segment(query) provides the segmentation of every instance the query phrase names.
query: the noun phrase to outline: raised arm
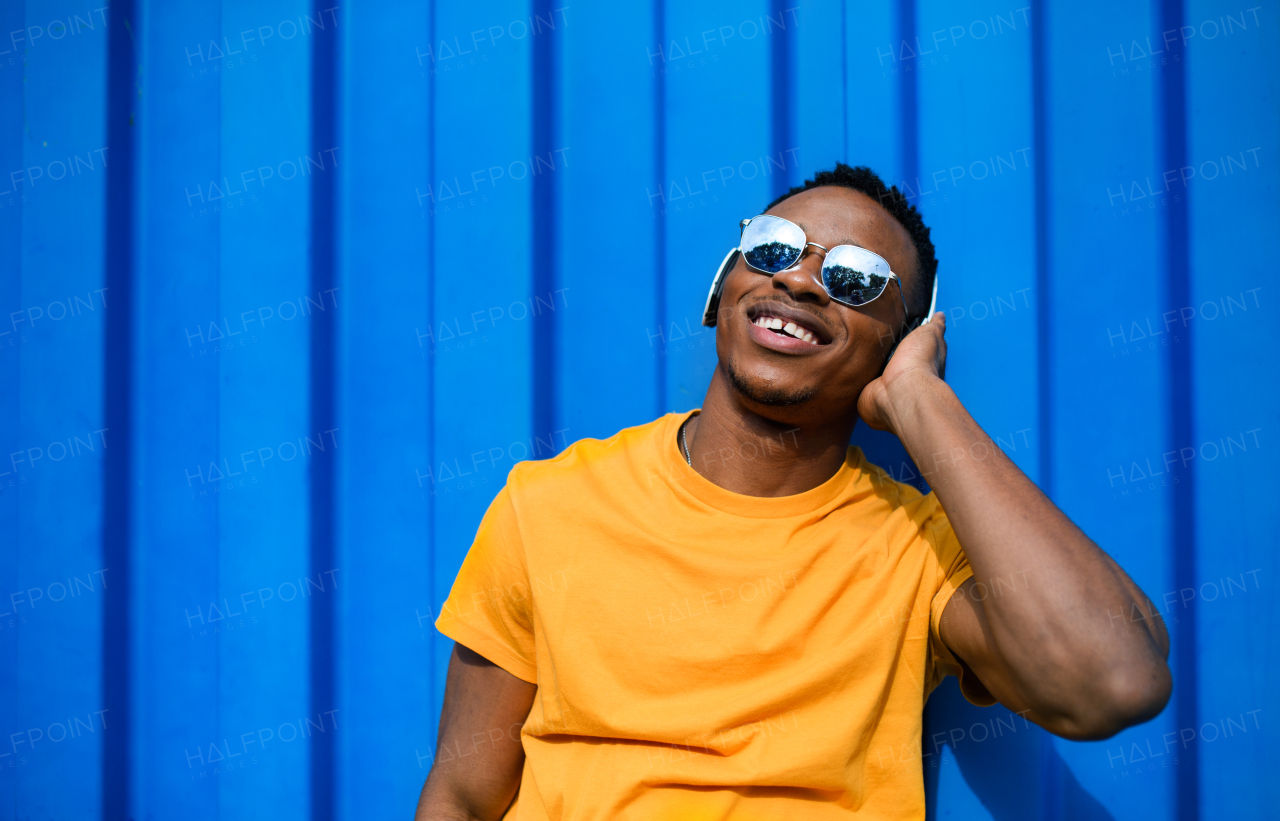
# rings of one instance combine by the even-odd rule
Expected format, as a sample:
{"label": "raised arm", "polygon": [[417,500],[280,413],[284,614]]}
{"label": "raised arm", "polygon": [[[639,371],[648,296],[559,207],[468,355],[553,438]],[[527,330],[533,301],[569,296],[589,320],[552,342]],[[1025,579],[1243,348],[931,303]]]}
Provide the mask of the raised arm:
{"label": "raised arm", "polygon": [[859,402],[859,414],[874,427],[891,429],[898,436],[935,491],[973,570],[973,577],[955,594],[943,613],[940,634],[945,644],[1001,703],[1028,716],[1053,733],[1076,739],[1099,739],[1157,715],[1168,700],[1172,684],[1166,660],[1169,644],[1165,626],[1149,600],[1118,565],[1065,516],[985,434],[940,377],[945,363],[945,319],[938,313],[933,321],[908,335],[882,376],[866,388]]}
{"label": "raised arm", "polygon": [[520,785],[524,756],[519,732],[530,711],[537,688],[502,669],[456,642],[449,665],[438,736],[436,757],[421,794],[415,817],[416,821],[496,821],[507,811]]}

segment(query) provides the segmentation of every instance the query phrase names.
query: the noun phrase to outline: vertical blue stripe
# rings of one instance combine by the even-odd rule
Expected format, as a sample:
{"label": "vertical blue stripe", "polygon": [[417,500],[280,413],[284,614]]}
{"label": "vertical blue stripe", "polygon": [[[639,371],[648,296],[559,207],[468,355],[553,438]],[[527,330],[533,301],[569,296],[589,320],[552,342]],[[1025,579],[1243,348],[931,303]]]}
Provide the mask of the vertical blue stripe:
{"label": "vertical blue stripe", "polygon": [[[557,116],[556,39],[551,33],[555,26],[555,5],[549,0],[533,0],[534,20],[530,21],[531,29],[537,36],[532,36],[532,145],[534,153],[532,195],[532,281],[535,300],[556,290],[556,177],[548,169],[538,173],[538,157],[554,157]],[[532,431],[535,438],[557,429],[555,401],[556,358],[555,313],[543,310],[533,316],[532,365]],[[555,454],[535,452],[532,458],[545,458]]]}
{"label": "vertical blue stripe", "polygon": [[[313,153],[334,147],[337,81],[338,35],[336,29],[313,31],[311,77],[311,136]],[[335,287],[335,174],[316,173],[311,176],[311,292],[325,292]],[[311,430],[319,432],[336,428],[334,408],[334,322],[337,311],[312,314],[310,353]],[[334,597],[317,595],[310,598],[311,714],[316,714],[335,709],[333,638],[334,634]],[[313,576],[334,568],[333,495],[335,459],[312,459],[310,495],[310,571]],[[333,817],[335,732],[311,736],[311,817],[316,821],[327,821]],[[312,7],[316,17],[322,19],[328,4],[317,0]]]}
{"label": "vertical blue stripe", "polygon": [[[919,170],[918,102],[918,82],[917,73],[920,58],[914,57],[909,61],[901,61],[899,78],[902,178],[907,181],[916,180],[915,195],[921,191],[917,177]],[[914,47],[909,45],[914,41],[916,26],[916,0],[898,0],[898,43],[894,47],[900,56],[909,48],[914,52]]]}
{"label": "vertical blue stripe", "polygon": [[1052,357],[1051,264],[1050,207],[1048,139],[1047,62],[1045,28],[1046,24],[1044,0],[1033,0],[1031,34],[1033,98],[1033,148],[1035,183],[1035,227],[1036,261],[1039,455],[1039,486],[1046,495],[1052,498],[1053,479],[1052,392]]}
{"label": "vertical blue stripe", "polygon": [[849,101],[848,78],[848,39],[847,0],[841,0],[841,22],[840,27],[841,49],[841,79],[842,93],[841,97],[843,136],[841,160],[847,164],[849,160]]}
{"label": "vertical blue stripe", "polygon": [[107,170],[105,253],[105,284],[111,301],[105,320],[104,361],[104,425],[112,433],[114,448],[104,450],[102,538],[103,566],[110,571],[112,585],[104,590],[102,691],[104,706],[113,718],[103,735],[102,816],[109,821],[131,817],[130,629],[132,473],[132,362],[133,172],[133,128],[137,60],[134,42],[136,22],[132,0],[117,0],[111,4],[108,30],[107,135],[112,158]]}
{"label": "vertical blue stripe", "polygon": [[[0,163],[0,167],[16,168],[25,166],[26,74],[16,71],[0,74]],[[0,215],[0,246],[10,251],[12,262],[8,262],[0,278],[0,304],[8,312],[24,302],[24,272],[27,267],[23,228],[26,206],[19,200]],[[24,692],[19,665],[21,654],[16,629],[0,634],[0,724],[12,727],[20,726],[20,693]],[[0,394],[0,453],[9,454],[21,447],[23,403],[20,391],[1,389]],[[0,545],[0,585],[10,590],[20,589],[22,548],[20,538],[7,538]],[[18,493],[9,493],[6,481],[0,484],[0,532],[17,533],[22,523],[23,499]],[[16,778],[0,778],[0,807],[11,808],[8,813],[15,818],[24,805]],[[17,3],[0,4],[0,31],[13,32],[25,25],[25,7]],[[2,356],[0,360],[0,386],[20,384],[23,362],[17,357]],[[103,266],[102,278],[109,278],[109,264]],[[12,192],[11,186],[4,186],[0,191]],[[111,417],[107,411],[103,424]],[[9,206],[7,198],[0,201]]]}
{"label": "vertical blue stripe", "polygon": [[[1196,600],[1190,600],[1180,615],[1172,636],[1175,715],[1178,727],[1198,727],[1198,693]],[[1184,168],[1187,157],[1187,126],[1185,60],[1170,61],[1160,74],[1160,111],[1162,118],[1162,144],[1158,150],[1163,169]],[[1169,450],[1192,444],[1194,432],[1192,361],[1192,325],[1180,330],[1185,336],[1181,344],[1168,346]],[[1190,287],[1187,196],[1171,197],[1165,213],[1164,235],[1166,306],[1175,310],[1192,303]],[[1173,485],[1171,528],[1175,590],[1196,586],[1195,500],[1195,465],[1189,463],[1183,481]],[[1177,809],[1179,821],[1194,821],[1199,818],[1200,792],[1199,745],[1187,745],[1177,781]],[[1180,30],[1184,21],[1182,0],[1160,0],[1154,14],[1162,31]]]}
{"label": "vertical blue stripe", "polygon": [[[436,328],[436,226],[435,208],[429,208],[426,214],[426,254],[428,285],[426,289],[426,320],[428,329]],[[426,399],[426,452],[428,465],[436,465],[436,359],[434,353],[425,357]],[[430,69],[426,74],[427,86],[427,183],[433,185],[437,179],[436,144],[437,100],[435,71]],[[429,557],[437,556],[435,493],[424,494],[427,508],[427,548]],[[445,670],[440,663],[429,665],[432,698],[444,691]],[[428,44],[437,44],[437,0],[430,0],[428,8]],[[437,562],[431,560],[429,597],[452,581],[437,576]],[[439,640],[446,646],[452,646],[442,635]]]}
{"label": "vertical blue stripe", "polygon": [[[653,140],[654,162],[658,191],[663,192],[667,178],[666,146],[666,59],[655,76],[653,106]],[[666,194],[661,199],[663,206],[655,218],[655,307],[656,326],[665,335],[667,327],[667,265]],[[662,415],[668,411],[667,390],[667,352],[664,347],[657,358],[655,371],[656,387],[656,415]],[[665,34],[665,0],[653,0],[653,22],[654,36],[660,51],[664,48]]]}
{"label": "vertical blue stripe", "polygon": [[[440,44],[429,44],[431,6],[355,6],[340,17],[334,127],[342,165],[335,189],[334,219],[338,229],[333,272],[343,310],[334,331],[334,407],[341,459],[334,476],[334,549],[339,591],[333,622],[337,740],[333,760],[334,818],[409,816],[433,748],[444,670],[450,644],[436,639],[432,624],[443,591],[428,589],[426,581],[454,575],[453,556],[433,557],[428,552],[432,486],[427,424],[440,423],[435,439],[443,449],[467,438],[449,425],[494,403],[481,400],[430,407],[427,374],[439,379],[436,395],[461,378],[440,378],[449,359],[475,373],[495,374],[493,362],[460,362],[463,351],[440,357],[441,326],[430,329],[428,305],[439,316],[447,291],[430,294],[428,232],[442,181],[430,179],[430,76]],[[461,256],[484,244],[460,235],[457,220],[448,226],[436,211],[435,232],[458,252],[453,261],[437,246],[434,264],[441,271],[464,271]],[[489,226],[490,250],[505,237],[510,246],[499,256],[528,262],[528,240],[508,238],[515,221],[492,213],[475,224]],[[451,516],[479,521],[455,493],[435,507],[437,524]],[[449,318],[489,305],[489,295],[459,301]],[[434,539],[447,555],[472,534],[446,533]],[[475,31],[474,20],[445,26],[446,6],[437,7],[440,30]],[[491,266],[486,284],[495,293],[508,266]],[[508,188],[508,200],[528,212],[528,193]],[[452,71],[435,82],[436,100],[445,86],[459,87]],[[523,345],[506,356],[523,370],[528,362]],[[443,173],[443,144],[454,128],[434,134]],[[528,157],[528,140],[516,138],[511,156]],[[523,430],[529,417],[522,405],[513,412]],[[513,74],[528,74],[527,56],[521,55]],[[463,121],[436,108],[437,123]],[[368,128],[391,115],[394,128]],[[475,278],[442,277],[474,288]],[[511,133],[477,126],[470,134]],[[487,168],[493,161],[481,154],[476,165]],[[444,418],[462,403],[456,419]],[[528,337],[526,323],[515,329]]]}
{"label": "vertical blue stripe", "polygon": [[[1035,247],[1036,317],[1039,460],[1039,486],[1046,495],[1052,497],[1053,462],[1052,375],[1051,245],[1049,205],[1050,200],[1048,165],[1047,81],[1046,20],[1043,0],[1032,0],[1031,35],[1034,182],[1035,196]],[[1050,735],[1042,730],[1039,748],[1040,814],[1045,821],[1055,821],[1062,816],[1062,764]]]}
{"label": "vertical blue stripe", "polygon": [[[770,199],[785,193],[790,187],[796,176],[795,160],[785,151],[795,148],[794,86],[795,24],[788,25],[787,15],[788,3],[784,0],[771,0],[769,19],[765,23],[767,32],[771,30],[770,45],[771,105],[771,139],[770,154],[775,157],[781,156],[785,169],[779,172],[768,195]],[[791,7],[791,13],[795,15],[795,7]]]}

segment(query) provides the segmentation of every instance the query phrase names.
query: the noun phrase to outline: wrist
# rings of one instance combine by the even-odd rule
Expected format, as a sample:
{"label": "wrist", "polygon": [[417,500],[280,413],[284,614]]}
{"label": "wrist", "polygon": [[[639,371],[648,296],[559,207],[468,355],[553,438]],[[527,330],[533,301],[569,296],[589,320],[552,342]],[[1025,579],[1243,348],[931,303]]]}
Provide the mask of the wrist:
{"label": "wrist", "polygon": [[890,423],[890,429],[901,438],[905,427],[916,414],[922,402],[947,395],[952,390],[937,374],[922,368],[902,372],[886,385],[884,391],[880,394],[878,403],[881,417]]}

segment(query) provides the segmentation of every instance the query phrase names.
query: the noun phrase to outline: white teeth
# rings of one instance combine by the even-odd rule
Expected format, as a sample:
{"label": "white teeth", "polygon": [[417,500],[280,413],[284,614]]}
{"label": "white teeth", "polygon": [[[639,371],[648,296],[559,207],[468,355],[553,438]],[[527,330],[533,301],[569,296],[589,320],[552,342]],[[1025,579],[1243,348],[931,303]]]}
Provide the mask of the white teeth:
{"label": "white teeth", "polygon": [[772,330],[780,330],[794,338],[816,345],[820,344],[812,333],[802,328],[793,322],[786,322],[776,317],[759,317],[752,321],[757,326]]}

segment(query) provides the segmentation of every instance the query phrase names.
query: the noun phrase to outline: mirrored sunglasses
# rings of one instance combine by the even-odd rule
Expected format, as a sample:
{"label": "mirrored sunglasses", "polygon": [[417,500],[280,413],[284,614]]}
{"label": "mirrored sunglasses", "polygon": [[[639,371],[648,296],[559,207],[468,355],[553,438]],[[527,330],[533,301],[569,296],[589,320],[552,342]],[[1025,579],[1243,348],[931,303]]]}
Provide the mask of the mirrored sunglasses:
{"label": "mirrored sunglasses", "polygon": [[852,307],[861,307],[879,297],[886,289],[890,280],[896,281],[905,316],[908,314],[900,280],[883,257],[867,249],[853,245],[841,245],[828,249],[819,244],[808,241],[803,229],[788,220],[772,215],[760,215],[741,222],[741,238],[739,250],[749,268],[770,276],[795,268],[800,262],[806,247],[815,246],[825,253],[821,270],[822,285],[833,300]]}

